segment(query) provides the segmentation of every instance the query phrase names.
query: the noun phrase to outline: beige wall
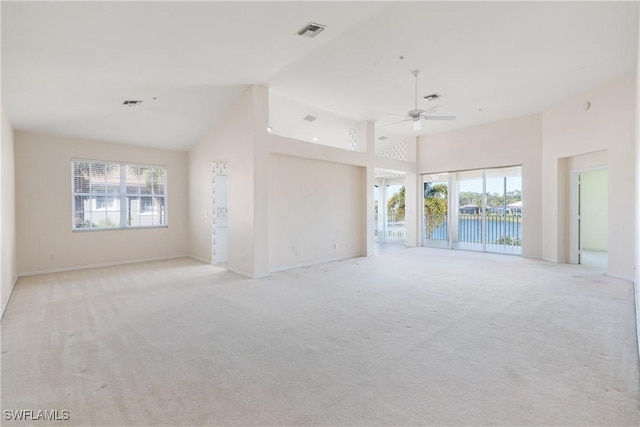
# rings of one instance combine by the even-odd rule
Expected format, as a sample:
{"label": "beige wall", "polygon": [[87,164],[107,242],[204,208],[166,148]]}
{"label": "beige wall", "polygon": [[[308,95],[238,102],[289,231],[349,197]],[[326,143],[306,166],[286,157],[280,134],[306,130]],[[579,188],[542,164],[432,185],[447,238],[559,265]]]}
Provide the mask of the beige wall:
{"label": "beige wall", "polygon": [[608,251],[608,172],[605,168],[601,170],[585,171],[580,174],[581,189],[580,194],[580,247],[585,250],[602,251]]}
{"label": "beige wall", "polygon": [[[16,165],[16,191],[18,250],[18,269],[20,274],[135,261],[188,255],[188,206],[187,155],[183,152],[168,151],[74,139],[26,132],[15,132]],[[70,162],[72,158],[79,158],[162,165],[168,167],[168,228],[72,232],[71,173]]]}
{"label": "beige wall", "polygon": [[526,257],[538,258],[542,257],[541,221],[542,203],[541,182],[542,156],[541,152],[542,124],[540,113],[438,134],[422,136],[418,141],[418,167],[420,173],[434,173],[507,166],[522,165],[522,197],[527,219],[523,222],[522,255]]}
{"label": "beige wall", "polygon": [[[571,172],[570,157],[606,149],[609,174],[609,274],[633,280],[635,273],[635,252],[633,227],[635,223],[635,211],[633,199],[635,192],[635,123],[636,119],[635,94],[635,75],[631,75],[576,97],[543,112],[543,161],[542,188],[544,197],[543,206],[543,258],[553,261],[564,262],[569,260],[569,223],[570,207],[569,176]],[[590,102],[590,108],[585,110],[585,102]]]}
{"label": "beige wall", "polygon": [[366,210],[366,177],[364,168],[336,163],[272,154],[269,159],[269,254],[271,271],[317,262],[359,256],[365,252],[363,235],[366,231]]}
{"label": "beige wall", "polygon": [[2,108],[0,166],[0,190],[1,194],[0,205],[0,274],[1,286],[0,293],[1,309],[0,314],[3,314],[9,300],[11,293],[16,282],[18,273],[17,264],[15,220],[16,220],[15,199],[15,167],[14,144],[14,132],[4,110]]}

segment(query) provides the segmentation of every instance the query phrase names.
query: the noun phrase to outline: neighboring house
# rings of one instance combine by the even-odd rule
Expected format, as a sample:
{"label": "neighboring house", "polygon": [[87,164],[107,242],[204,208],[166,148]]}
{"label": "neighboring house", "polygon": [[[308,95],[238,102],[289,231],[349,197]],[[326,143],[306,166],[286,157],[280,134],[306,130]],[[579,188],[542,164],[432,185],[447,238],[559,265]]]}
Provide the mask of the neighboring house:
{"label": "neighboring house", "polygon": [[459,212],[461,214],[479,214],[481,211],[481,207],[475,204],[469,204],[461,206],[460,205]]}

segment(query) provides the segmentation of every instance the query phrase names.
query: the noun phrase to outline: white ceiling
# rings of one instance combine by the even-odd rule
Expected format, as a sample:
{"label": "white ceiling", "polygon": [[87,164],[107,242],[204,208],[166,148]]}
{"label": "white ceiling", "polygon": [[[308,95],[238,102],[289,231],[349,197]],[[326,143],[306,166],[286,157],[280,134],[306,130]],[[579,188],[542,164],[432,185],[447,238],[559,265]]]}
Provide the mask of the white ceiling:
{"label": "white ceiling", "polygon": [[[558,102],[633,72],[637,63],[638,2],[154,2],[2,2],[2,103],[14,128],[84,138],[178,150],[189,149],[249,84],[267,84],[274,94],[357,120],[372,120],[381,125],[398,120],[387,113],[402,114],[413,108],[413,69],[420,69],[419,94],[441,93],[442,114],[458,116],[455,122],[425,122],[422,131],[414,134],[410,124],[393,125],[394,132],[410,135],[438,132],[540,111]],[[327,30],[311,40],[293,34],[308,21],[327,25]],[[144,101],[139,107],[126,107],[121,103],[130,98]],[[418,105],[426,109],[434,104],[420,99]]]}

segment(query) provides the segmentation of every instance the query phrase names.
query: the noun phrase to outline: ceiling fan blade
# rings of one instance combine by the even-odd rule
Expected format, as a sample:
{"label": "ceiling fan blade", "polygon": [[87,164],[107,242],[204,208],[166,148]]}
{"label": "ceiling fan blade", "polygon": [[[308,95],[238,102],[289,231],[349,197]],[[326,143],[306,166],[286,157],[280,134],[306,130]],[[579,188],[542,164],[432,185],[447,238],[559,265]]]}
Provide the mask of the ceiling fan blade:
{"label": "ceiling fan blade", "polygon": [[404,122],[412,120],[412,119],[408,118],[410,119],[406,119],[398,121],[388,124],[382,126],[380,127],[385,127],[393,125]]}
{"label": "ceiling fan blade", "polygon": [[407,114],[393,114],[389,113],[386,115],[391,116],[406,117],[407,117]]}
{"label": "ceiling fan blade", "polygon": [[455,120],[456,118],[456,116],[421,116],[423,119],[428,120],[439,120],[448,121]]}
{"label": "ceiling fan blade", "polygon": [[422,113],[421,115],[427,115],[441,111],[444,107],[442,106],[433,106]]}

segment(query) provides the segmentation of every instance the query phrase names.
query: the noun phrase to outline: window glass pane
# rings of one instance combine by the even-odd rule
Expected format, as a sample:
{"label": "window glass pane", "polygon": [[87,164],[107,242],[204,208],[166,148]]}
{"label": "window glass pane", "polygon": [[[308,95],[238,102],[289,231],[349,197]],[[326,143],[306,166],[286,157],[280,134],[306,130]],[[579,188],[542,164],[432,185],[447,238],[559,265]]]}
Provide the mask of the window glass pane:
{"label": "window glass pane", "polygon": [[74,182],[73,186],[74,190],[72,190],[76,193],[78,193],[82,192],[83,185],[83,181],[82,177],[75,176],[74,178]]}
{"label": "window glass pane", "polygon": [[[166,169],[146,166],[79,160],[75,160],[72,168],[73,204],[73,223],[75,229],[112,228],[132,226],[139,227],[159,225],[166,225],[164,212],[165,201],[164,197],[166,173]],[[121,192],[124,188],[127,195],[126,204],[122,207],[121,198]],[[126,218],[126,224],[120,223],[123,214]],[[124,177],[120,174],[124,167]]]}
{"label": "window glass pane", "polygon": [[106,227],[120,227],[120,211],[113,211],[110,210],[106,211]]}
{"label": "window glass pane", "polygon": [[151,182],[144,182],[140,187],[140,193],[143,194],[152,194]]}
{"label": "window glass pane", "polygon": [[84,211],[76,211],[74,217],[75,228],[90,228],[90,221],[87,219],[85,219],[86,216]]}

